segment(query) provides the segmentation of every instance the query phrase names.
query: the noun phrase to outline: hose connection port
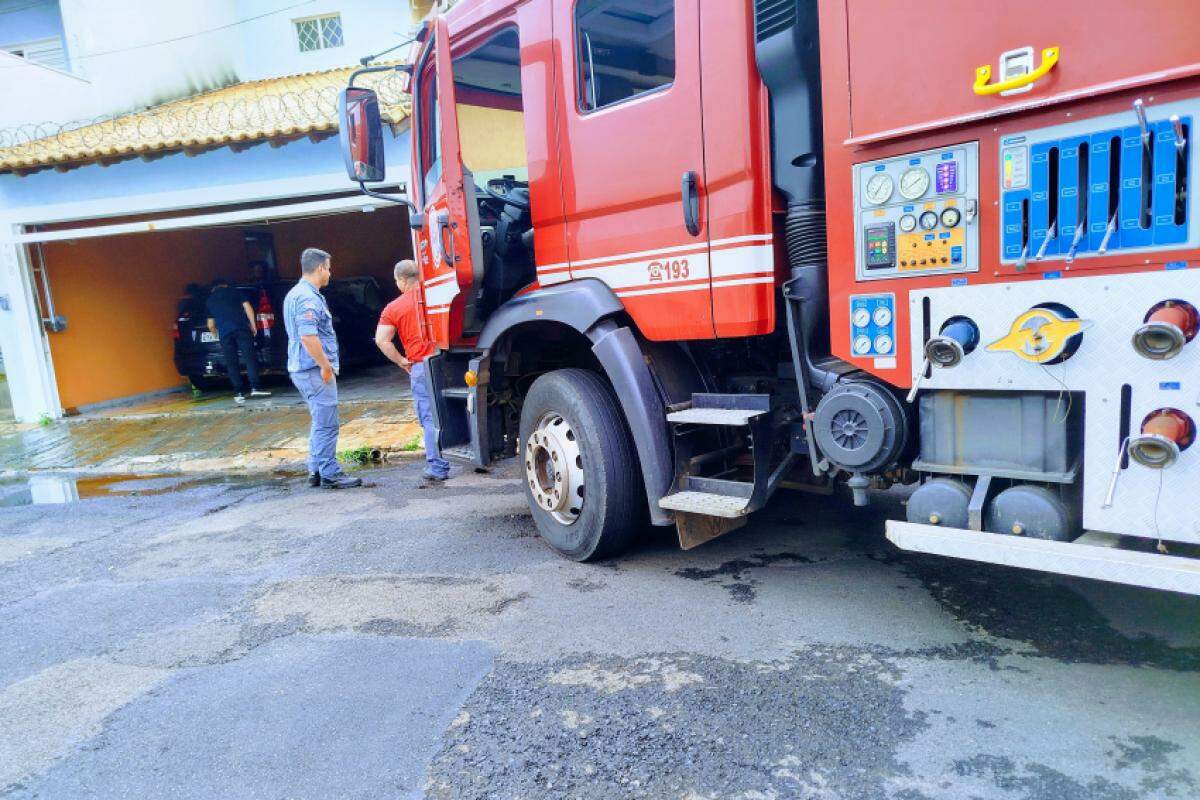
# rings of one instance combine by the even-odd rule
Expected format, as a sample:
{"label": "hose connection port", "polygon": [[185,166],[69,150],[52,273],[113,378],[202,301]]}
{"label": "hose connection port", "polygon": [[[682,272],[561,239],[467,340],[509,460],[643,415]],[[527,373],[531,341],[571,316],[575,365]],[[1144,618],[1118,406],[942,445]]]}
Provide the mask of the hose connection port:
{"label": "hose connection port", "polygon": [[1156,360],[1170,359],[1178,355],[1185,346],[1195,338],[1200,327],[1200,314],[1194,306],[1182,300],[1172,299],[1163,301],[1153,306],[1146,315],[1143,325],[1137,329],[1132,338],[1133,348],[1144,357]]}

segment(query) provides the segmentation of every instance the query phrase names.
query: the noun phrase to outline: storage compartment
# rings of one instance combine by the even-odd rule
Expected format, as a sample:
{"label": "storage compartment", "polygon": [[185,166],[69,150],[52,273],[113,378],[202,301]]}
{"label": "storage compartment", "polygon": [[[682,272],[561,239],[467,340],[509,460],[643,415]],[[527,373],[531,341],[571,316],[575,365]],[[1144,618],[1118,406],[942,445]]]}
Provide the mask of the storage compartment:
{"label": "storage compartment", "polygon": [[1084,397],[1082,393],[1019,393],[938,391],[924,394],[920,400],[920,457],[912,466],[919,471],[977,475],[983,474],[1016,479],[1067,483],[1075,480],[1080,459]]}
{"label": "storage compartment", "polygon": [[[1164,78],[1152,73],[1194,74],[1200,67],[1196,43],[1200,36],[1200,20],[1194,0],[1163,0],[1135,5],[1115,0],[1058,0],[1052,4],[1035,0],[1010,0],[1004,3],[946,3],[935,0],[911,0],[901,3],[847,2],[849,58],[852,100],[851,135],[856,139],[902,129],[930,127],[956,118],[1003,112],[1088,89],[1096,91],[1113,90]],[[986,64],[991,68],[990,84],[1035,70],[1043,63],[1043,50],[1058,47],[1058,63],[1030,89],[980,96],[973,91],[976,68]],[[930,86],[950,87],[948,91],[929,91]]]}

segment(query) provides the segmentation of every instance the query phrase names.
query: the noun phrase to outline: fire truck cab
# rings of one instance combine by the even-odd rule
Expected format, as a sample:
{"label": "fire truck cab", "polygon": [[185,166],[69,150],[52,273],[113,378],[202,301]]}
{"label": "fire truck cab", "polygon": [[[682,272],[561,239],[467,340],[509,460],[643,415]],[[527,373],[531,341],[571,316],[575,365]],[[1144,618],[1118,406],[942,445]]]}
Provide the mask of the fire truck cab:
{"label": "fire truck cab", "polygon": [[[1105,0],[1017,1],[997,6],[810,0],[464,0],[425,22],[411,64],[359,70],[405,69],[410,74],[412,151],[408,192],[425,330],[440,348],[427,369],[442,453],[481,466],[505,457],[519,460],[533,519],[548,544],[569,559],[588,560],[617,554],[649,523],[676,526],[682,547],[693,547],[739,527],[782,486],[845,487],[856,505],[895,483],[910,486],[905,519],[888,522],[888,537],[900,548],[1200,594],[1200,514],[1191,495],[1200,484],[1200,342],[1200,193],[1192,137],[1200,111],[1200,10],[1185,0],[1137,8]],[[352,80],[342,99],[342,136],[349,176],[362,185],[384,179],[377,100]]]}

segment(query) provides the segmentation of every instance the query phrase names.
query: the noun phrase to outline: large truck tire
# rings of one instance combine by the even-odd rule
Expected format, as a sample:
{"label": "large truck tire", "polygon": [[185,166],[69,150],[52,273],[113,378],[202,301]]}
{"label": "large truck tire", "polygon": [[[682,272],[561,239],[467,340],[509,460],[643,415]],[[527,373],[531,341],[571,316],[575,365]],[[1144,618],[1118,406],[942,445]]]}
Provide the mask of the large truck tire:
{"label": "large truck tire", "polygon": [[524,401],[520,424],[520,458],[527,498],[540,535],[558,554],[578,562],[613,557],[627,548],[644,522],[646,501],[631,436],[609,385],[600,376],[582,369],[560,369],[541,376],[532,385]]}

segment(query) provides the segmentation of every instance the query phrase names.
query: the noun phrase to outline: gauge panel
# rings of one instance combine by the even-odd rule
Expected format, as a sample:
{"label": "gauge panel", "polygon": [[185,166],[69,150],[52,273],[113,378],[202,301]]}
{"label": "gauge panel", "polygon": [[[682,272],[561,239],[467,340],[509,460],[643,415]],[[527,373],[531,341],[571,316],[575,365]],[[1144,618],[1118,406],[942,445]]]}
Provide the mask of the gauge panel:
{"label": "gauge panel", "polygon": [[851,347],[854,357],[894,360],[896,356],[895,303],[895,296],[889,293],[882,294],[855,295],[850,298]]}
{"label": "gauge panel", "polygon": [[859,281],[914,275],[972,272],[979,270],[978,191],[978,142],[967,143],[855,165],[853,174],[856,215],[856,276]]}

